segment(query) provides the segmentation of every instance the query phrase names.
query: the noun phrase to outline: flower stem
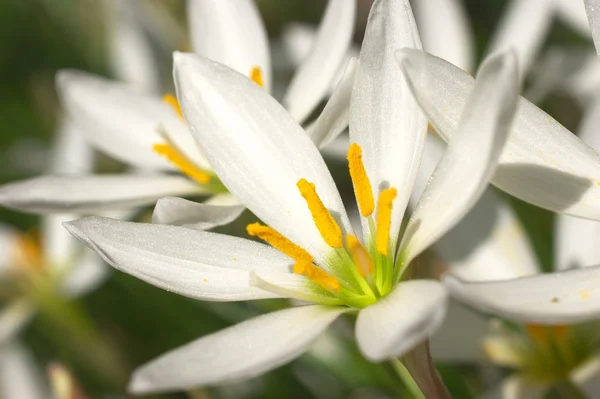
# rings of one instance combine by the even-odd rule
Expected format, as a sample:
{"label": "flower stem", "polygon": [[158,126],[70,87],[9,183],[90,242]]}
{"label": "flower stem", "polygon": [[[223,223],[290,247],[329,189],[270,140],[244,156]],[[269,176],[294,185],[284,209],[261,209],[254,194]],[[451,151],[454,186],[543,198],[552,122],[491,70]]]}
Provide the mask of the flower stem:
{"label": "flower stem", "polygon": [[400,359],[410,374],[426,399],[451,399],[450,394],[434,366],[429,350],[429,341],[428,340],[418,345]]}
{"label": "flower stem", "polygon": [[426,399],[423,393],[411,375],[402,362],[399,359],[395,358],[391,360],[391,364],[394,369],[398,375],[402,380],[414,399]]}

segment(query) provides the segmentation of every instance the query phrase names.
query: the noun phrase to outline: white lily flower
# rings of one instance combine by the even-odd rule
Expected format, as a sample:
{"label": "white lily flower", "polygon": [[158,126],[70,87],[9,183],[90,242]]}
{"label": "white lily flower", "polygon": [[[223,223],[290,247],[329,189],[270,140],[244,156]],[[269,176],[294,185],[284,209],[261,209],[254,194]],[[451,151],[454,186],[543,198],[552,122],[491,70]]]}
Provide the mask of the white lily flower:
{"label": "white lily flower", "polygon": [[285,109],[246,77],[222,65],[194,55],[175,54],[175,79],[182,109],[200,147],[226,188],[267,225],[249,224],[248,233],[269,243],[274,248],[248,240],[178,227],[130,223],[95,217],[65,224],[72,233],[103,256],[112,266],[160,287],[198,299],[224,301],[279,297],[291,298],[313,303],[261,316],[200,339],[167,354],[137,370],[129,387],[133,393],[169,391],[191,386],[220,384],[259,375],[299,356],[340,314],[357,311],[356,338],[362,353],[371,361],[380,361],[407,353],[435,330],[444,316],[446,292],[437,281],[411,280],[411,261],[455,224],[482,194],[506,140],[518,93],[516,63],[512,53],[493,58],[483,66],[456,135],[410,221],[403,238],[398,231],[420,161],[427,124],[395,63],[394,50],[406,46],[421,47],[408,0],[382,0],[373,3],[351,100],[351,138],[353,142],[348,153],[349,167],[365,232],[361,238],[355,236],[334,183],[315,144]]}

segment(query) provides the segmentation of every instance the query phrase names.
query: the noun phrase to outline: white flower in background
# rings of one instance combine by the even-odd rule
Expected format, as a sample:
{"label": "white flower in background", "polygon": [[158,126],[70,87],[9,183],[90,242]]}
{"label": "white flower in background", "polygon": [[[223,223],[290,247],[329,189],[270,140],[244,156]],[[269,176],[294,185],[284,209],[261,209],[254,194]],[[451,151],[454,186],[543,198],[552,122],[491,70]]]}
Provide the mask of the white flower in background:
{"label": "white flower in background", "polygon": [[[184,121],[176,99],[168,94],[163,100],[126,86],[81,72],[63,71],[58,78],[58,85],[64,105],[72,118],[95,147],[133,167],[148,170],[180,171],[180,174],[157,174],[91,175],[74,178],[50,176],[7,185],[0,189],[0,203],[15,209],[41,213],[50,213],[68,210],[83,213],[96,213],[108,210],[129,208],[155,203],[159,198],[176,196],[215,195],[203,204],[176,198],[167,198],[158,202],[153,218],[155,223],[178,224],[205,229],[232,222],[245,208],[225,189],[194,141]],[[271,83],[271,69],[266,32],[253,1],[215,1],[195,0],[189,2],[188,12],[193,45],[197,52],[231,67],[249,77],[258,85],[268,89]],[[325,96],[346,57],[353,33],[355,1],[330,0],[310,54],[299,68],[282,101],[285,106],[300,122],[304,121]],[[327,134],[347,127],[350,89],[357,63],[353,62],[319,118],[309,132],[316,142],[325,145],[331,141]]]}
{"label": "white flower in background", "polygon": [[401,237],[400,226],[422,155],[427,122],[410,93],[393,57],[396,48],[421,46],[408,1],[375,1],[370,15],[351,101],[351,141],[347,158],[365,233],[362,238],[354,235],[340,196],[316,146],[292,117],[274,99],[242,75],[222,65],[193,55],[175,54],[175,79],[183,111],[200,148],[228,189],[267,225],[249,224],[248,233],[269,243],[272,247],[244,239],[177,227],[130,223],[95,217],[65,224],[69,230],[117,268],[162,288],[198,299],[228,301],[278,297],[292,298],[314,303],[264,315],[200,339],[173,351],[136,371],[129,389],[136,393],[176,390],[191,386],[219,384],[257,376],[297,357],[342,313],[357,312],[356,337],[362,353],[373,362],[401,356],[426,339],[443,319],[446,296],[443,287],[437,281],[411,280],[413,260],[461,218],[482,194],[505,142],[518,95],[516,62],[512,53],[494,57],[483,66],[453,140]]}

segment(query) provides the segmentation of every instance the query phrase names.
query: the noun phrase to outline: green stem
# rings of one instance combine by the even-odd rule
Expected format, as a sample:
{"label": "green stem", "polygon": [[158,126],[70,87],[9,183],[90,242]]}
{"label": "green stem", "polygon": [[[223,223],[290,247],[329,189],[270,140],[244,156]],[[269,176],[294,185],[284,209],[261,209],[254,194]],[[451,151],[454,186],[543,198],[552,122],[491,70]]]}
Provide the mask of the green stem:
{"label": "green stem", "polygon": [[409,391],[414,399],[425,399],[425,397],[418,385],[409,372],[399,359],[395,358],[391,360],[391,364],[395,371],[401,379],[406,387]]}
{"label": "green stem", "polygon": [[451,399],[450,394],[434,366],[429,350],[429,342],[428,340],[415,347],[400,359],[426,398],[431,399]]}

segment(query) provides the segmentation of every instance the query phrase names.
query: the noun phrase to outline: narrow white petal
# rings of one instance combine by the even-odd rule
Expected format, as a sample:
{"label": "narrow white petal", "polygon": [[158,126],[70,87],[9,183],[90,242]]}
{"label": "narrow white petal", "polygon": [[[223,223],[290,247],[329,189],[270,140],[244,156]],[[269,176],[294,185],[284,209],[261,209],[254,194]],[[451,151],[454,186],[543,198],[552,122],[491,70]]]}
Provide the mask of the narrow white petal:
{"label": "narrow white petal", "polygon": [[235,71],[195,55],[175,53],[175,79],[183,110],[198,143],[221,180],[236,197],[264,222],[310,252],[320,264],[327,265],[327,255],[331,250],[318,232],[307,206],[296,185],[302,177],[314,184],[323,203],[337,218],[346,233],[352,230],[335,184],[317,148],[303,130],[279,104],[262,89]]}
{"label": "narrow white petal", "polygon": [[[405,47],[421,49],[421,45],[416,26],[408,0],[376,0],[371,10],[360,55],[360,63],[351,99],[350,140],[360,145],[363,151],[363,161],[376,198],[380,190],[394,186],[398,191],[398,197],[394,200],[390,236],[394,244],[398,234],[402,219],[421,160],[427,126],[427,121],[412,96],[405,80],[395,64],[394,53],[397,49]],[[363,230],[368,231],[367,227],[363,221]]]}
{"label": "narrow white petal", "polygon": [[600,0],[584,0],[587,15],[595,47],[598,54],[600,55]]}
{"label": "narrow white petal", "polygon": [[[578,137],[591,147],[597,152],[600,152],[600,132],[597,130],[600,123],[600,96],[595,95],[594,100],[587,108],[583,118],[578,129]],[[600,67],[600,64],[595,66]]]}
{"label": "narrow white petal", "polygon": [[442,323],[446,310],[447,292],[439,282],[426,280],[412,280],[399,283],[391,293],[376,303],[360,311],[356,325],[356,337],[360,350],[367,359],[376,362],[403,355],[415,346],[429,337]]}
{"label": "narrow white petal", "polygon": [[474,42],[474,37],[471,31],[469,21],[462,0],[420,0],[413,3],[415,15],[424,50],[438,57],[445,59],[464,70],[473,72],[475,55]]}
{"label": "narrow white petal", "polygon": [[578,388],[588,397],[592,398],[600,392],[600,356],[596,355],[578,367],[571,373],[570,380],[577,385]]}
{"label": "narrow white petal", "polygon": [[131,392],[137,394],[183,390],[187,388],[207,385],[211,386],[240,381],[263,374],[294,359],[303,353],[314,341],[338,316],[344,312],[344,308],[330,308],[319,306],[302,306],[263,315],[201,338],[193,342],[168,353],[140,368],[134,373],[129,388]]}
{"label": "narrow white petal", "polygon": [[251,271],[264,272],[287,272],[293,262],[286,256],[269,246],[244,239],[175,226],[124,222],[106,218],[91,217],[64,224],[72,234],[100,254],[107,263],[120,270],[161,288],[194,298],[213,301],[230,301],[263,298],[276,296],[252,287],[249,282]]}
{"label": "narrow white petal", "polygon": [[42,218],[42,246],[45,260],[49,262],[49,266],[54,269],[58,270],[66,266],[73,261],[77,253],[81,246],[69,233],[62,225],[62,223],[76,219],[78,216],[71,214],[57,214],[55,215],[47,215]]}
{"label": "narrow white petal", "polygon": [[430,349],[432,357],[436,361],[453,362],[453,363],[462,362],[469,363],[485,361],[485,355],[483,349],[483,339],[489,332],[489,322],[486,318],[461,304],[451,299],[444,320],[437,332],[430,338]]}
{"label": "narrow white petal", "polygon": [[202,230],[206,230],[231,223],[244,211],[245,207],[241,205],[228,206],[207,204],[195,202],[175,197],[167,197],[159,200],[156,204],[152,217],[152,223],[182,226]]}
{"label": "narrow white petal", "polygon": [[281,39],[287,59],[288,59],[292,67],[297,68],[306,58],[310,53],[312,47],[317,34],[317,30],[315,26],[311,25],[294,22],[284,25],[281,35]]}
{"label": "narrow white petal", "polygon": [[176,111],[159,99],[139,91],[129,86],[117,83],[79,71],[61,71],[57,76],[57,85],[63,104],[72,120],[76,122],[81,131],[94,146],[121,161],[138,167],[157,168],[168,168],[172,167],[166,160],[153,151],[154,144],[165,142],[159,132],[159,127],[163,125],[185,129],[184,125],[178,119]]}
{"label": "narrow white petal", "polygon": [[506,281],[492,282],[465,282],[450,274],[446,274],[443,278],[444,283],[454,297],[484,312],[492,314],[508,320],[530,323],[549,324],[569,324],[598,319],[600,314],[600,266],[595,266],[582,269],[575,269],[547,274],[543,274]]}
{"label": "narrow white petal", "polygon": [[563,270],[575,267],[584,267],[600,264],[600,247],[598,244],[598,237],[600,237],[600,222],[573,217],[565,215],[558,215],[555,221],[555,247],[556,269]]}
{"label": "narrow white petal", "polygon": [[51,397],[49,390],[44,385],[35,364],[34,360],[29,352],[19,344],[11,343],[11,344],[0,346],[0,397],[4,399],[47,399]]}
{"label": "narrow white petal", "polygon": [[220,194],[214,195],[207,199],[204,203],[206,204],[223,206],[227,206],[242,205],[239,199],[229,193]]}
{"label": "narrow white petal", "polygon": [[109,268],[98,254],[88,248],[84,248],[83,251],[76,260],[72,262],[72,267],[64,277],[61,283],[62,292],[68,297],[78,297],[86,294],[92,291],[101,285],[107,278],[111,269]]}
{"label": "narrow white petal", "polygon": [[17,244],[19,235],[18,231],[9,225],[0,222],[0,254],[4,255],[0,257],[0,279],[1,279],[7,276],[15,265],[12,264],[12,260],[14,251]]}
{"label": "narrow white petal", "polygon": [[323,110],[315,122],[308,128],[307,133],[319,148],[323,148],[329,145],[333,141],[348,127],[350,107],[350,101],[355,77],[359,62],[357,58],[352,58],[347,66],[343,76],[331,96]]}
{"label": "narrow white petal", "polygon": [[266,274],[253,272],[251,275],[250,284],[263,290],[271,292],[282,297],[290,298],[302,301],[322,304],[327,305],[340,305],[341,301],[332,295],[328,295],[324,290],[316,288],[307,277],[290,272],[280,273],[270,273]]}
{"label": "narrow white petal", "polygon": [[554,15],[554,8],[553,1],[545,0],[511,0],[506,9],[488,49],[488,53],[492,53],[512,49],[516,51],[519,64],[519,72],[523,78],[535,59],[549,31]]}
{"label": "narrow white petal", "polygon": [[330,0],[313,43],[312,49],[309,54],[302,62],[292,80],[282,101],[293,117],[300,122],[304,121],[329,91],[334,79],[338,76],[338,72],[346,58],[351,44],[355,21],[355,14],[356,2],[345,0]]}
{"label": "narrow white petal", "polygon": [[[547,114],[526,100],[521,98],[509,140],[500,160],[500,164],[492,182],[501,189],[521,199],[547,209],[587,218],[600,219],[600,156],[589,147]],[[463,71],[438,58],[415,50],[405,49],[399,52],[399,57],[408,59],[413,67],[404,69],[415,90],[413,92],[439,134],[448,142],[453,136],[461,114],[473,85],[473,79]]]}
{"label": "narrow white petal", "polygon": [[549,385],[529,380],[525,375],[515,374],[504,379],[498,387],[487,393],[482,396],[482,399],[542,399],[549,388]]}
{"label": "narrow white petal", "polygon": [[58,134],[52,150],[51,162],[49,167],[50,173],[62,175],[74,175],[88,173],[93,169],[94,163],[94,158],[93,149],[88,143],[80,129],[70,118],[64,117],[60,124]]}
{"label": "narrow white petal", "polygon": [[258,10],[253,0],[224,1],[204,0],[188,0],[188,21],[191,31],[191,37],[194,51],[198,54],[229,67],[248,77],[254,67],[259,67],[262,71],[266,90],[270,91],[271,81],[271,65],[267,34]]}
{"label": "narrow white petal", "polygon": [[515,53],[509,52],[488,58],[481,68],[454,135],[410,219],[399,250],[407,264],[430,245],[458,223],[463,216],[475,205],[483,193],[496,168],[499,157],[509,136],[518,98],[518,79]]}
{"label": "narrow white petal", "polygon": [[31,319],[35,312],[35,308],[29,301],[22,299],[11,302],[0,310],[0,344],[8,341],[20,332]]}
{"label": "narrow white petal", "polygon": [[585,37],[589,37],[590,33],[590,24],[586,15],[585,1],[579,0],[575,1],[569,0],[553,0],[554,2],[555,14],[562,22],[568,24],[570,28],[572,28]]}
{"label": "narrow white petal", "polygon": [[120,209],[150,204],[165,196],[172,195],[189,195],[206,193],[205,189],[193,182],[180,176],[158,175],[92,175],[79,177],[44,176],[2,186],[0,190],[0,204],[14,209],[37,213],[73,212],[82,213],[96,213],[102,210]]}

